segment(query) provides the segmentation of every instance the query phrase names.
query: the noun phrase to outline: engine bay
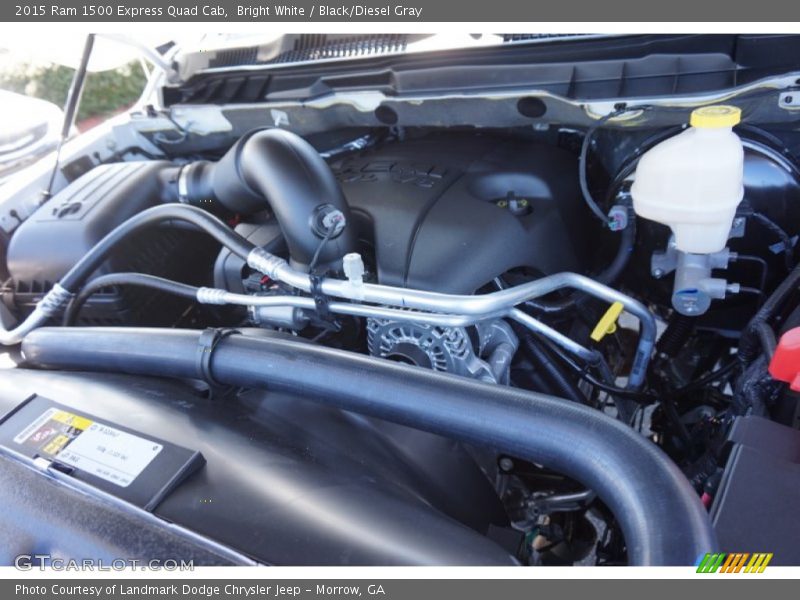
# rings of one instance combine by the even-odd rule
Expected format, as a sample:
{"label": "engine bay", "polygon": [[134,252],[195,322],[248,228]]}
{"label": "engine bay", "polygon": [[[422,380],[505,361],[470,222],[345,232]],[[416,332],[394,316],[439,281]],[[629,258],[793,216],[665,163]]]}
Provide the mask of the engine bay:
{"label": "engine bay", "polygon": [[[506,564],[545,565],[689,564],[699,552],[770,547],[778,564],[798,564],[798,524],[782,519],[800,497],[797,342],[800,320],[796,242],[800,233],[800,177],[792,135],[735,120],[739,108],[715,106],[679,126],[618,130],[606,119],[592,126],[488,129],[415,127],[350,128],[302,137],[282,127],[259,127],[216,147],[149,158],[138,154],[91,164],[16,226],[4,248],[6,278],[0,297],[7,346],[19,346],[19,367],[2,376],[0,407],[10,415],[32,396],[48,398],[67,410],[138,431],[201,453],[206,463],[147,511],[256,560],[271,564]],[[762,514],[743,526],[738,516],[757,503]],[[609,114],[619,119],[638,109],[622,105]],[[195,547],[199,560],[216,561]]]}

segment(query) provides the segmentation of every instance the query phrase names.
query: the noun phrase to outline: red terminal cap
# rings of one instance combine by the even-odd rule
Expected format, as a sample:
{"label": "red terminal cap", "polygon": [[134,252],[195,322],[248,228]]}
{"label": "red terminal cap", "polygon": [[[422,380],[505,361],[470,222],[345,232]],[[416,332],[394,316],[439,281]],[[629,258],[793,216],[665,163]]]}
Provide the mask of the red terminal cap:
{"label": "red terminal cap", "polygon": [[781,337],[769,366],[769,371],[773,378],[777,380],[789,383],[792,390],[800,392],[800,327],[796,327],[784,333]]}

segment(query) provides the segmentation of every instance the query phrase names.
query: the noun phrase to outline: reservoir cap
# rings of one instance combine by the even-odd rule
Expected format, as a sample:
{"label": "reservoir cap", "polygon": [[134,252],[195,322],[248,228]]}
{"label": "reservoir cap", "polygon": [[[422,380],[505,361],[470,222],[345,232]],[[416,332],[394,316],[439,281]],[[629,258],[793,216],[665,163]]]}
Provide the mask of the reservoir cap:
{"label": "reservoir cap", "polygon": [[741,111],[738,107],[727,105],[713,105],[699,108],[692,111],[690,118],[690,126],[697,128],[722,128],[733,127],[741,122]]}

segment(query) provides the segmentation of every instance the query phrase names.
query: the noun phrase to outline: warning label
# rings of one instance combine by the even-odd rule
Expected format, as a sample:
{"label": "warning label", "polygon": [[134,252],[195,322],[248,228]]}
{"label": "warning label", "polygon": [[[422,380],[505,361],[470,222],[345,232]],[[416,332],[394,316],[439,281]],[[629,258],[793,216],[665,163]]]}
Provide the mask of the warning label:
{"label": "warning label", "polygon": [[164,447],[160,444],[57,408],[49,408],[13,438],[14,442],[35,451],[39,455],[76,468],[122,487],[128,487]]}

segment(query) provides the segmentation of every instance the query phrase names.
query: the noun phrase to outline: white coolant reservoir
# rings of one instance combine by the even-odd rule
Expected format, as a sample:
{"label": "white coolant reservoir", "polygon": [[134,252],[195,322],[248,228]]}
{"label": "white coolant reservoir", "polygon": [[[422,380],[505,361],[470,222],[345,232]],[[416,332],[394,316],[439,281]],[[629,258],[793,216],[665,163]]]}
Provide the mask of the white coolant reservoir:
{"label": "white coolant reservoir", "polygon": [[725,248],[736,209],[743,197],[743,170],[744,154],[741,140],[731,129],[740,122],[741,112],[737,107],[716,105],[699,108],[692,112],[690,120],[691,128],[657,145],[643,155],[639,161],[631,190],[634,210],[640,216],[669,226],[673,231],[676,250],[696,254],[709,254],[719,252]]}

